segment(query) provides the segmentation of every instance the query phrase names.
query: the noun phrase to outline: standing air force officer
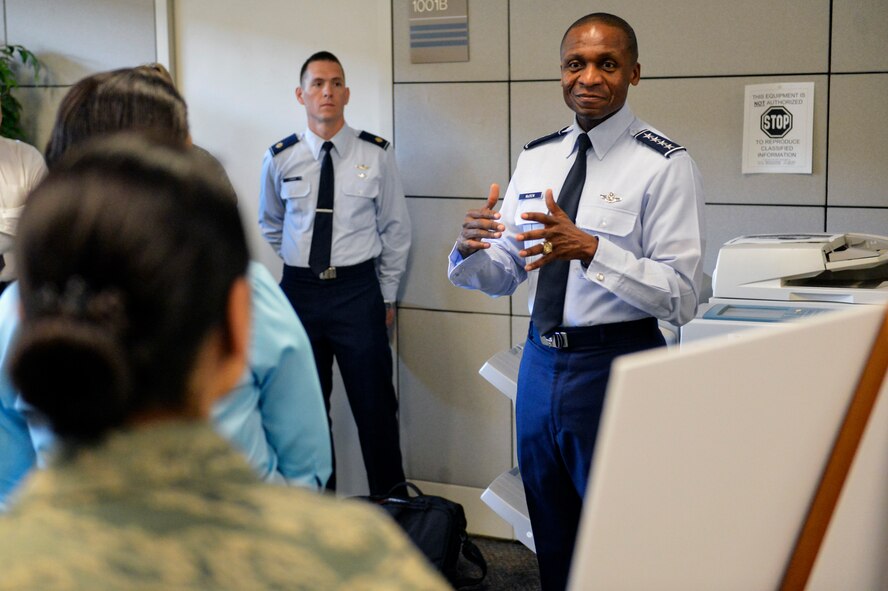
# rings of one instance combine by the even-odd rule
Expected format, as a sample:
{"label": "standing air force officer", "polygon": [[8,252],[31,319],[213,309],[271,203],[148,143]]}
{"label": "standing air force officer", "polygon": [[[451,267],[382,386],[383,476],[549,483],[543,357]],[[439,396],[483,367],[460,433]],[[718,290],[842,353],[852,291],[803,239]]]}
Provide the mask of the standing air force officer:
{"label": "standing air force officer", "polygon": [[[330,52],[317,52],[303,64],[295,97],[306,109],[308,128],[302,135],[292,134],[272,146],[264,156],[258,222],[267,241],[284,261],[281,286],[302,321],[310,337],[329,417],[333,359],[337,360],[356,423],[371,494],[383,494],[404,479],[399,440],[398,405],[392,381],[392,360],[387,330],[392,323],[400,279],[406,267],[411,235],[404,193],[389,142],[372,134],[351,128],[345,123],[344,112],[350,96],[341,62]],[[327,487],[335,488],[335,472]]]}
{"label": "standing air force officer", "polygon": [[704,198],[698,169],[686,150],[634,115],[626,102],[629,86],[640,82],[637,42],[633,29],[620,17],[598,12],[583,17],[569,27],[561,42],[561,81],[565,103],[576,115],[569,126],[525,145],[499,213],[493,212],[499,189],[493,185],[485,208],[468,211],[458,241],[450,256],[449,279],[457,286],[482,290],[491,295],[510,295],[521,282],[528,278],[531,324],[519,372],[517,400],[518,457],[539,561],[543,590],[563,589],[566,583],[611,363],[619,355],[663,345],[657,318],[681,325],[694,317],[702,271]]}

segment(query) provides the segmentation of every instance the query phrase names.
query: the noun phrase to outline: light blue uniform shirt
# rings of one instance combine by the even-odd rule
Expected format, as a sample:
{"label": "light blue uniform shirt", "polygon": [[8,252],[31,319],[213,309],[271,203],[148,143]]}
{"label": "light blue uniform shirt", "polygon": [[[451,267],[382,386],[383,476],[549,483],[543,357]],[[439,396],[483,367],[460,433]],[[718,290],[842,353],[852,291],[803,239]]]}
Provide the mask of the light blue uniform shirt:
{"label": "light blue uniform shirt", "polygon": [[[15,399],[9,400],[7,395],[10,391],[5,373],[0,378],[4,382],[0,387],[0,432],[0,513],[6,509],[9,495],[17,486],[35,463],[36,457],[23,414],[14,408]],[[0,328],[0,332],[6,333],[6,322]],[[4,350],[0,354],[5,354]]]}
{"label": "light blue uniform shirt", "polygon": [[[696,313],[702,270],[704,198],[700,174],[693,160],[680,146],[668,156],[633,136],[644,129],[663,137],[656,130],[634,116],[628,105],[588,132],[592,147],[587,153],[587,175],[576,219],[577,227],[599,238],[598,248],[588,269],[577,260],[571,261],[562,326],[575,327],[634,320],[650,316],[679,325],[689,322]],[[523,269],[527,261],[517,253],[539,241],[517,242],[514,235],[541,225],[528,223],[519,217],[526,212],[548,212],[544,197],[547,189],[552,189],[555,201],[575,158],[577,136],[583,132],[575,122],[554,138],[523,150],[505,195],[500,220],[507,228],[500,239],[490,240],[491,248],[480,250],[463,260],[456,248],[451,251],[448,274],[453,285],[480,290],[492,296],[510,295],[523,280],[529,279],[529,311],[533,306],[538,270],[528,273]]]}
{"label": "light blue uniform shirt", "polygon": [[[266,481],[298,485],[321,490],[332,472],[332,458],[327,418],[311,347],[306,332],[269,272],[260,263],[252,262],[248,270],[253,309],[249,366],[238,386],[213,406],[211,418],[216,430],[244,453],[254,470]],[[17,284],[13,284],[0,297],[0,367],[4,368],[0,373],[0,508],[35,463],[43,464],[52,446],[52,437],[48,429],[28,407],[12,387],[5,369],[19,321]]]}
{"label": "light blue uniform shirt", "polygon": [[[387,141],[366,134],[369,141],[360,138],[360,132],[346,125],[331,140],[334,144],[332,156],[335,173],[333,227],[331,253],[331,266],[352,266],[377,257],[377,272],[383,297],[387,301],[396,301],[400,279],[405,270],[411,241],[411,230],[404,192],[393,154]],[[259,225],[265,238],[287,265],[307,268],[312,238],[324,140],[307,129],[298,141],[277,151],[273,149],[266,152],[263,162],[259,209]]]}

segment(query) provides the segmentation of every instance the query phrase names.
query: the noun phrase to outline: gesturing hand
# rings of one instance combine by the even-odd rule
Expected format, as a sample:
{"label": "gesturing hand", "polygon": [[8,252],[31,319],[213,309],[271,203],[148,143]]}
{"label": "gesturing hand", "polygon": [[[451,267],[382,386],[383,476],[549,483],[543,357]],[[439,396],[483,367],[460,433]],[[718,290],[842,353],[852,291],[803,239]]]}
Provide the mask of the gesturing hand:
{"label": "gesturing hand", "polygon": [[557,259],[569,260],[578,259],[587,264],[591,262],[598,245],[598,239],[578,228],[570,218],[556,203],[551,189],[546,189],[545,198],[549,214],[534,212],[522,213],[522,219],[539,223],[545,227],[516,235],[516,240],[523,241],[543,240],[543,242],[520,251],[519,255],[525,258],[538,255],[543,255],[525,266],[525,270],[530,271],[541,267]]}
{"label": "gesturing hand", "polygon": [[491,247],[489,243],[483,241],[483,239],[499,238],[505,229],[504,225],[495,220],[500,220],[500,213],[493,211],[499,197],[499,185],[495,183],[490,186],[489,194],[485,207],[478,209],[472,209],[467,212],[462,225],[462,229],[457,241],[457,250],[463,258],[467,257],[478,250]]}

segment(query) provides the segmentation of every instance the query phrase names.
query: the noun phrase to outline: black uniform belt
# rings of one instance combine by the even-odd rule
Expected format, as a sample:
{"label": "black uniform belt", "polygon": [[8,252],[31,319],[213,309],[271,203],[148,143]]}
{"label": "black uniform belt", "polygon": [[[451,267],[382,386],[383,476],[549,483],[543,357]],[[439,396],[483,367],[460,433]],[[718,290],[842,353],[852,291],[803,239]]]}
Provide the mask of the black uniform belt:
{"label": "black uniform belt", "polygon": [[326,281],[331,280],[348,278],[370,273],[375,273],[375,259],[369,259],[359,264],[348,266],[332,266],[319,275],[313,272],[307,267],[299,267],[284,265],[284,274],[295,278],[304,279],[314,278]]}
{"label": "black uniform belt", "polygon": [[531,325],[531,337],[533,341],[544,346],[560,349],[580,348],[602,344],[611,340],[649,336],[659,330],[657,320],[652,317],[637,320],[582,327],[560,327],[546,336],[539,335],[538,331]]}

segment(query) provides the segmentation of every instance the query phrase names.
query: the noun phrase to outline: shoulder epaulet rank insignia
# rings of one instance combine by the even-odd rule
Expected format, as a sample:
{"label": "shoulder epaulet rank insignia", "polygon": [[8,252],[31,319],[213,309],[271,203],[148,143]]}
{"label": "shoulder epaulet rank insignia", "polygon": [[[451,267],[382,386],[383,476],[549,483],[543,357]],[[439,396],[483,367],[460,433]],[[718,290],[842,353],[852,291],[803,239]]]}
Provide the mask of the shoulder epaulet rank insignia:
{"label": "shoulder epaulet rank insignia", "polygon": [[530,149],[547,142],[560,137],[567,133],[571,128],[571,126],[567,126],[561,130],[533,140],[524,145],[524,150]]}
{"label": "shoulder epaulet rank insignia", "polygon": [[273,156],[275,156],[284,150],[294,145],[299,142],[299,138],[295,133],[283,139],[271,146],[269,150]]}
{"label": "shoulder epaulet rank insignia", "polygon": [[686,148],[659,135],[648,130],[642,130],[634,135],[635,139],[661,153],[664,157],[668,158],[675,153],[681,151],[686,150]]}
{"label": "shoulder epaulet rank insignia", "polygon": [[384,150],[387,149],[390,144],[390,142],[380,137],[365,131],[363,131],[359,134],[359,138],[372,144],[378,145],[380,147]]}

